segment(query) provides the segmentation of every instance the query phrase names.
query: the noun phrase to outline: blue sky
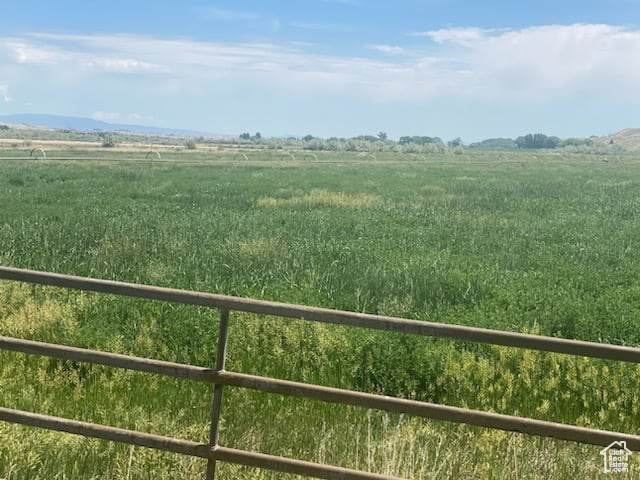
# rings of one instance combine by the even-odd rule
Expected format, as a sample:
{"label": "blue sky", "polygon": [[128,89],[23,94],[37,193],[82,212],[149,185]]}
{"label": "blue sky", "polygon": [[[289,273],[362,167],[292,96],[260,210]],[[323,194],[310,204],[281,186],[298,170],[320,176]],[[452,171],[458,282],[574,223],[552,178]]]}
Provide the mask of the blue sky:
{"label": "blue sky", "polygon": [[447,139],[459,136],[469,140],[539,131],[567,137],[606,133],[640,124],[640,0],[574,1],[381,1],[343,0],[199,2],[55,1],[3,0],[0,10],[0,113],[46,113],[85,116],[120,123],[137,123],[231,134],[255,130],[267,135],[304,134],[346,136],[384,131],[392,135],[437,135]]}

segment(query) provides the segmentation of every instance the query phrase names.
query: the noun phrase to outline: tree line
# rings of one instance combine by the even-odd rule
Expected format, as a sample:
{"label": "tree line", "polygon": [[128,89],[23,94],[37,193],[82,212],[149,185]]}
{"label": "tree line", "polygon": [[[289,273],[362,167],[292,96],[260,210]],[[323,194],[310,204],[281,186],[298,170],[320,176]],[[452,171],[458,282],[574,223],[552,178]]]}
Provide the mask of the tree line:
{"label": "tree line", "polygon": [[[385,132],[380,132],[376,135],[363,135],[347,138],[332,137],[328,138],[317,137],[310,134],[301,137],[292,137],[285,139],[290,142],[302,142],[308,149],[317,150],[330,150],[335,149],[358,150],[357,144],[362,143],[381,146],[381,144],[387,145],[412,146],[430,146],[437,149],[442,148],[459,149],[463,147],[485,149],[552,149],[570,146],[588,146],[593,144],[593,139],[567,139],[563,140],[556,136],[550,136],[540,133],[532,133],[514,138],[492,138],[466,145],[460,137],[454,139],[447,142],[436,136],[401,136],[397,141],[391,140]],[[249,142],[262,142],[264,137],[258,132],[253,135],[246,132],[239,136],[240,140]],[[339,143],[342,148],[336,148]]]}

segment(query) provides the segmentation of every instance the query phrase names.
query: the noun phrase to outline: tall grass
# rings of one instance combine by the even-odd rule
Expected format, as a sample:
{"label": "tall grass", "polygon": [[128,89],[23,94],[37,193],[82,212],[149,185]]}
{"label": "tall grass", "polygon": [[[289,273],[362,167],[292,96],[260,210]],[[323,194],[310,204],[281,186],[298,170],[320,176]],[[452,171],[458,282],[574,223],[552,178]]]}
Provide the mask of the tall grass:
{"label": "tall grass", "polygon": [[[555,155],[521,159],[525,164],[486,164],[487,155],[470,156],[468,165],[458,156],[443,162],[309,164],[114,164],[38,162],[0,163],[0,264],[469,325],[632,345],[640,344],[637,324],[640,295],[639,206],[640,166],[628,159],[618,162],[573,158],[562,164]],[[373,332],[236,313],[232,315],[228,368],[239,371],[628,432],[638,431],[640,372],[635,366],[551,354]],[[415,478],[595,478],[600,470],[599,448],[231,389],[225,399],[222,441],[224,445]],[[217,313],[206,309],[1,282],[0,287],[0,334],[211,366],[215,353]],[[206,440],[210,386],[80,364],[0,353],[0,405],[198,440]],[[0,426],[0,478],[17,479],[85,478],[108,479],[194,478],[202,473],[202,461],[4,424]],[[223,465],[221,478],[286,478],[282,475]]]}

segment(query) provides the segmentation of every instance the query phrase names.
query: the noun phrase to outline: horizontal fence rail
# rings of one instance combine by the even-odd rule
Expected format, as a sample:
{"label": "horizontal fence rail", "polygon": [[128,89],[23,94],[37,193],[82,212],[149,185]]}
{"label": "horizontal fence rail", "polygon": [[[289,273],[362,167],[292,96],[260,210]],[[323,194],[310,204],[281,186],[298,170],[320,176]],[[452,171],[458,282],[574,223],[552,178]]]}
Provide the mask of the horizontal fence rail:
{"label": "horizontal fence rail", "polygon": [[11,338],[0,336],[0,349],[55,358],[86,362],[136,371],[159,374],[171,377],[201,381],[277,394],[307,398],[333,403],[357,406],[433,419],[453,421],[478,426],[505,430],[599,445],[607,445],[616,440],[626,440],[629,447],[640,450],[640,436],[605,431],[499,414],[372,394],[226,371],[219,371],[195,366],[103,352]]}
{"label": "horizontal fence rail", "polygon": [[332,480],[402,480],[395,477],[375,474],[314,463],[217,446],[212,448],[206,444],[106,426],[3,408],[0,407],[0,421],[3,421],[73,434],[160,450],[190,456],[197,457],[287,473],[310,476],[317,478]]}
{"label": "horizontal fence rail", "polygon": [[213,294],[85,278],[4,267],[0,267],[0,279],[44,285],[217,308],[221,310],[216,367],[210,368],[0,336],[0,350],[82,362],[209,383],[213,384],[210,442],[206,444],[16,410],[0,408],[0,421],[4,421],[145,447],[208,459],[206,479],[214,479],[216,462],[220,461],[253,467],[326,479],[393,479],[387,476],[222,447],[218,443],[223,387],[234,387],[410,415],[584,443],[605,446],[615,441],[626,441],[629,449],[640,452],[640,436],[520,417],[289,381],[234,372],[225,371],[226,342],[229,314],[231,310],[420,335],[454,339],[636,363],[640,363],[640,349],[627,347],[412,320],[272,302]]}
{"label": "horizontal fence rail", "polygon": [[80,277],[4,267],[0,267],[0,279],[13,280],[36,284],[172,302],[252,313],[308,320],[318,322],[382,330],[490,344],[636,363],[640,363],[640,349],[629,347],[487,329],[414,320],[305,306],[206,293]]}

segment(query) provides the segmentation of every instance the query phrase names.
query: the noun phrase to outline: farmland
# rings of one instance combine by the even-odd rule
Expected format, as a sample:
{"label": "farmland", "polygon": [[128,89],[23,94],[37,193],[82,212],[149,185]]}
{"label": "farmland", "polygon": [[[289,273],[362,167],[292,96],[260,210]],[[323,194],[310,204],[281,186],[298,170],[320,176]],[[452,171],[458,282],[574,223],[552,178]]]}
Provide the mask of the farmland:
{"label": "farmland", "polygon": [[[325,152],[313,160],[299,153],[292,160],[275,151],[250,152],[244,160],[229,152],[173,152],[161,161],[148,161],[145,152],[61,150],[55,154],[73,160],[0,160],[0,264],[4,265],[411,318],[635,346],[640,345],[640,158],[633,155],[579,155],[564,153],[476,152],[459,155],[364,155]],[[552,354],[374,332],[233,313],[228,362],[231,370],[612,430],[636,433],[640,427],[640,369],[631,365]],[[223,445],[414,478],[595,478],[601,470],[600,448],[231,389],[226,393],[221,440]],[[213,365],[218,313],[206,309],[0,282],[0,334],[200,365]],[[206,385],[0,352],[0,405],[201,441],[207,439],[210,388]],[[14,480],[62,478],[120,479],[197,478],[203,470],[203,461],[0,423],[0,477]],[[222,464],[220,478],[284,478],[288,477]],[[24,151],[6,151],[1,156],[26,156]]]}

